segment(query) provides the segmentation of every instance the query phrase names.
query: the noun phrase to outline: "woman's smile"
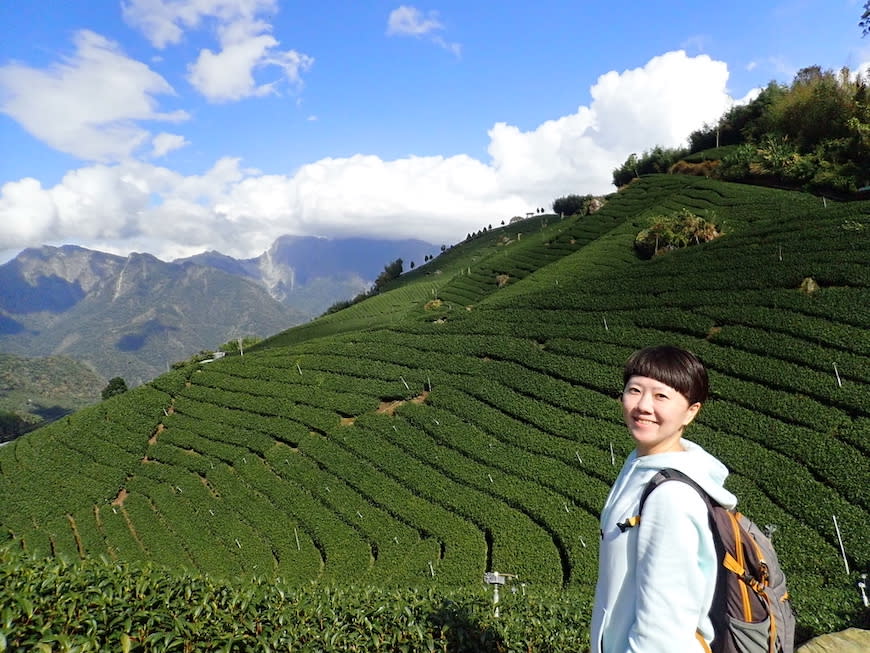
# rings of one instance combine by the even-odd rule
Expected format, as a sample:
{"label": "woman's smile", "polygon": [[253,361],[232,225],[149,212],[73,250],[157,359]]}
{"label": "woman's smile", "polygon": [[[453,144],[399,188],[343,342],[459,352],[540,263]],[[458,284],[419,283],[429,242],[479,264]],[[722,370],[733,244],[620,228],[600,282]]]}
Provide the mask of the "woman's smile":
{"label": "woman's smile", "polygon": [[627,382],[622,395],[623,414],[625,422],[637,446],[638,455],[646,455],[681,450],[680,439],[685,426],[691,422],[700,407],[700,403],[690,404],[684,395],[670,386],[649,377],[633,376]]}

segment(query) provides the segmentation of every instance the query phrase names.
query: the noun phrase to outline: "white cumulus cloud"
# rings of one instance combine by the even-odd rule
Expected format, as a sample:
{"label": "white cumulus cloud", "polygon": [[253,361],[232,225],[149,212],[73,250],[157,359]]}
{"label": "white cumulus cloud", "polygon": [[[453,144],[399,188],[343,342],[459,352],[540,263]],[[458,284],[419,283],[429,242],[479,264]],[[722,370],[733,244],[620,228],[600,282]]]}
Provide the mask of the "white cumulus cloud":
{"label": "white cumulus cloud", "polygon": [[[640,68],[602,74],[590,90],[592,102],[568,115],[554,118],[527,132],[502,121],[489,130],[488,162],[466,156],[413,156],[387,161],[372,155],[327,158],[304,165],[292,175],[268,174],[243,166],[239,159],[225,156],[200,175],[182,175],[164,167],[128,159],[114,166],[96,165],[69,172],[54,188],[44,188],[33,178],[9,183],[0,189],[0,250],[50,243],[73,242],[114,252],[147,251],[165,259],[213,249],[238,257],[258,256],[283,234],[334,236],[362,235],[389,238],[417,237],[438,244],[452,244],[481,228],[551,203],[554,198],[570,193],[604,193],[612,191],[611,173],[632,152],[639,153],[656,145],[674,147],[684,144],[692,131],[716,120],[735,102],[727,93],[727,66],[706,56],[690,57],[680,50],[656,57]],[[163,140],[165,148],[179,143],[168,134]]]}
{"label": "white cumulus cloud", "polygon": [[730,105],[730,97],[727,91],[728,69],[725,63],[712,60],[708,55],[689,57],[682,51],[676,51],[652,58],[644,67],[618,73],[613,70],[601,76],[591,90],[593,101],[591,107],[596,117],[597,142],[609,151],[640,151],[656,144],[672,147],[684,141],[688,134],[686,126],[699,127],[698,118],[703,117],[701,122],[717,120]]}
{"label": "white cumulus cloud", "polygon": [[155,96],[175,94],[166,80],[147,66],[124,55],[117,44],[91,31],[83,30],[74,35],[75,54],[43,71],[16,62],[0,66],[0,110],[15,120],[34,137],[56,149],[86,160],[111,161],[129,156],[149,139],[149,132],[138,124],[141,120],[179,122],[187,119],[188,115],[182,111],[163,113],[158,111]]}
{"label": "white cumulus cloud", "polygon": [[0,187],[0,249],[8,249],[40,244],[59,236],[56,227],[57,209],[50,195],[43,190],[39,181],[28,177],[15,182],[9,182]]}
{"label": "white cumulus cloud", "polygon": [[419,36],[434,31],[444,29],[437,16],[437,12],[431,11],[425,15],[417,8],[403,5],[392,11],[388,18],[387,35],[404,35]]}
{"label": "white cumulus cloud", "polygon": [[182,135],[163,132],[152,138],[152,150],[150,156],[153,158],[161,158],[170,152],[181,148],[190,144]]}
{"label": "white cumulus cloud", "polygon": [[122,15],[129,25],[141,31],[155,47],[162,49],[169,45],[179,43],[182,39],[186,30],[197,29],[204,18],[214,18],[224,24],[232,23],[238,20],[249,20],[259,14],[277,11],[277,0],[122,0]]}
{"label": "white cumulus cloud", "polygon": [[229,101],[275,93],[277,80],[267,83],[257,84],[253,71],[258,68],[277,67],[281,72],[282,77],[292,84],[297,85],[301,83],[301,73],[310,68],[314,61],[312,57],[293,50],[277,50],[279,43],[271,34],[261,33],[269,28],[264,22],[234,23],[221,30],[221,42],[222,50],[216,53],[203,48],[196,62],[190,65],[188,79],[195,88],[211,102]]}
{"label": "white cumulus cloud", "polygon": [[430,41],[458,57],[461,55],[461,44],[447,41],[438,32],[445,29],[438,17],[438,12],[432,11],[425,13],[413,6],[403,5],[389,13],[386,32],[388,36],[411,36],[419,38],[427,35]]}
{"label": "white cumulus cloud", "polygon": [[[225,102],[277,93],[281,81],[296,87],[301,84],[301,74],[309,69],[315,60],[310,56],[292,49],[279,50],[280,42],[271,34],[272,25],[261,17],[278,10],[277,0],[128,0],[122,3],[123,15],[128,24],[141,31],[159,49],[181,42],[186,31],[200,29],[204,18],[216,21],[219,49],[202,48],[196,60],[188,64],[188,82],[210,102]],[[273,76],[267,81],[257,82],[255,72],[267,71]],[[277,69],[278,75],[271,74]]]}

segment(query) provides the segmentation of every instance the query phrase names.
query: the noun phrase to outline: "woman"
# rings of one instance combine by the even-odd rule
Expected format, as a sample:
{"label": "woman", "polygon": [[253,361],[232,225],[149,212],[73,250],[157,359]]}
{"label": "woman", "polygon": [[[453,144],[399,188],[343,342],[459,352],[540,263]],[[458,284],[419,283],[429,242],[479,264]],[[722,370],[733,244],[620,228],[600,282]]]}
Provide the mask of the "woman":
{"label": "woman", "polygon": [[698,483],[716,502],[733,509],[737,499],[722,486],[728,472],[724,465],[697,445],[682,438],[684,430],[696,416],[708,394],[708,377],[704,366],[693,353],[671,346],[653,346],[635,352],[624,365],[623,418],[637,447],[626,460],[612,488],[601,515],[601,541],[598,578],[591,628],[592,653],[700,653],[708,650],[714,631],[707,615],[715,589],[717,569],[716,556],[706,505],[697,491],[684,482],[664,483],[649,495],[643,510],[642,527],[625,529],[625,520],[637,515],[641,493],[651,478],[662,468],[677,468]]}

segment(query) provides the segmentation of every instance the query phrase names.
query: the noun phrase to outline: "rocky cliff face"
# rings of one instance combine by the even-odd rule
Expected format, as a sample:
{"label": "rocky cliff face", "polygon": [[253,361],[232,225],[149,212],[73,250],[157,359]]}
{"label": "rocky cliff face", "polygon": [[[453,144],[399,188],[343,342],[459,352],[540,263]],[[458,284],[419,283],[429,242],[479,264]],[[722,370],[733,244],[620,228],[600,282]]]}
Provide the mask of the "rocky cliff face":
{"label": "rocky cliff face", "polygon": [[26,249],[17,257],[0,268],[0,308],[11,313],[30,313],[42,311],[57,312],[70,308],[107,279],[113,276],[124,263],[124,258],[73,246],[47,247]]}
{"label": "rocky cliff face", "polygon": [[45,246],[41,248],[24,250],[15,260],[22,279],[33,285],[37,283],[40,277],[54,276],[71,284],[76,284],[86,292],[90,291],[93,287],[115,271],[124,264],[125,258],[68,245],[58,248]]}

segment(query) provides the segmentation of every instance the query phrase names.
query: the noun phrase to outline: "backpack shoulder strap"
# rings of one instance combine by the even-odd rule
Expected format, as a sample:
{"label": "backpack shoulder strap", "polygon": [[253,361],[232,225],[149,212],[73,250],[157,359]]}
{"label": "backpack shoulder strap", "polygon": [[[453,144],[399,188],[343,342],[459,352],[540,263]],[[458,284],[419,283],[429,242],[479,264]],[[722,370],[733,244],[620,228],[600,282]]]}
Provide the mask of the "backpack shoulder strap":
{"label": "backpack shoulder strap", "polygon": [[617,523],[617,525],[623,533],[629,528],[637,526],[641,520],[641,516],[645,503],[651,492],[664,483],[670,481],[679,481],[687,484],[695,489],[699,494],[712,514],[713,505],[710,497],[704,489],[692,479],[681,471],[671,468],[664,468],[656,473],[647,484],[642,492],[637,515],[629,518],[624,522]]}
{"label": "backpack shoulder strap", "polygon": [[659,486],[668,481],[679,481],[687,484],[696,490],[707,505],[711,508],[711,499],[705,490],[696,482],[686,474],[676,469],[670,468],[664,468],[655,474],[645,487],[640,499],[640,503],[638,513],[641,514],[646,501],[650,493]]}

